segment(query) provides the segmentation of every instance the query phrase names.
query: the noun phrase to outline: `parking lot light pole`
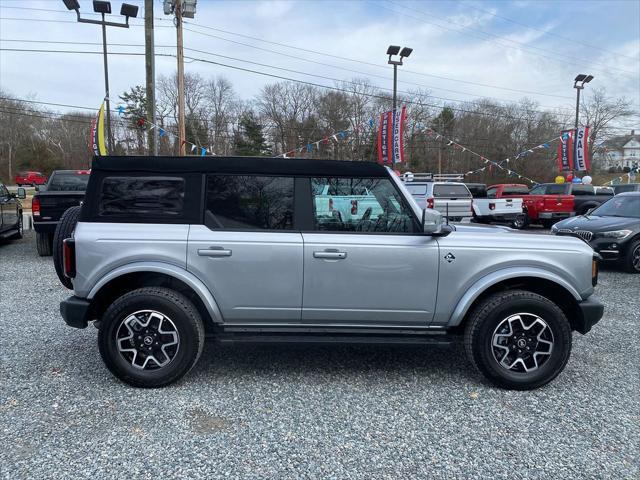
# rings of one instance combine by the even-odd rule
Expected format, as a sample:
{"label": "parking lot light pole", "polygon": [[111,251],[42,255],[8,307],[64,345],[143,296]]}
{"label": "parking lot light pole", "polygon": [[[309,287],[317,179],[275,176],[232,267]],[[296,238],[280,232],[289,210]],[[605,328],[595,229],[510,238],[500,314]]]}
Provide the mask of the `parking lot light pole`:
{"label": "parking lot light pole", "polygon": [[575,122],[574,137],[573,148],[574,146],[573,156],[574,166],[576,161],[577,149],[577,138],[579,122],[580,91],[583,89],[585,84],[590,82],[594,77],[591,75],[580,74],[575,77],[574,82],[573,88],[575,88],[577,93],[576,104],[576,111]]}
{"label": "parking lot light pole", "polygon": [[109,150],[113,155],[114,151],[114,140],[111,125],[111,116],[109,90],[107,53],[106,26],[110,26],[124,28],[129,28],[129,18],[137,18],[138,6],[122,3],[120,14],[126,17],[125,23],[112,22],[105,20],[105,14],[111,14],[111,4],[109,1],[97,0],[93,0],[93,6],[94,12],[101,14],[101,20],[95,20],[82,18],[80,12],[80,6],[78,0],[62,0],[68,10],[75,10],[78,22],[101,25],[102,29],[105,88],[106,116],[107,135],[109,146]]}
{"label": "parking lot light pole", "polygon": [[[403,64],[403,59],[409,57],[413,50],[412,48],[406,47],[401,48],[400,46],[390,45],[387,50],[386,54],[389,56],[388,63],[389,64],[393,65],[394,72],[393,77],[393,109],[394,115],[396,110],[397,96],[397,67]],[[395,60],[391,58],[399,54],[399,60]]]}

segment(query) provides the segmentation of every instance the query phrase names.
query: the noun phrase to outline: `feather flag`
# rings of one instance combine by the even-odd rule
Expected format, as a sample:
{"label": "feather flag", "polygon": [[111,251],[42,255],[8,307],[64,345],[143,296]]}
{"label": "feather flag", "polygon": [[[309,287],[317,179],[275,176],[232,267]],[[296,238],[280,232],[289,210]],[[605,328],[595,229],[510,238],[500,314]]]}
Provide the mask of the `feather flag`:
{"label": "feather flag", "polygon": [[108,155],[105,142],[105,120],[104,116],[105,112],[105,105],[103,101],[96,117],[92,120],[90,132],[90,140],[89,145],[90,149],[95,156],[104,156]]}

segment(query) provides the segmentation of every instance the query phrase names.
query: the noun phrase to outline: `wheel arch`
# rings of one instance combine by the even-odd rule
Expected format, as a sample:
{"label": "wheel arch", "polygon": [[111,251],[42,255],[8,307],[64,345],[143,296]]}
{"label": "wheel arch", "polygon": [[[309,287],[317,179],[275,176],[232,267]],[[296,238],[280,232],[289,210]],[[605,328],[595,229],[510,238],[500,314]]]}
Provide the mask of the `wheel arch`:
{"label": "wheel arch", "polygon": [[143,263],[144,264],[131,265],[114,270],[102,278],[90,291],[86,298],[91,301],[93,312],[100,313],[117,297],[131,290],[148,286],[159,286],[171,288],[183,294],[193,302],[202,317],[207,328],[215,324],[222,323],[223,319],[219,308],[211,293],[203,283],[192,274],[180,268],[170,265]]}
{"label": "wheel arch", "polygon": [[494,293],[507,290],[524,290],[539,294],[547,298],[559,306],[567,317],[574,330],[577,324],[576,320],[580,317],[581,311],[578,304],[582,299],[578,291],[567,282],[561,278],[542,270],[533,269],[525,272],[519,271],[497,272],[482,279],[472,285],[458,303],[447,326],[456,330],[464,326],[475,306]]}

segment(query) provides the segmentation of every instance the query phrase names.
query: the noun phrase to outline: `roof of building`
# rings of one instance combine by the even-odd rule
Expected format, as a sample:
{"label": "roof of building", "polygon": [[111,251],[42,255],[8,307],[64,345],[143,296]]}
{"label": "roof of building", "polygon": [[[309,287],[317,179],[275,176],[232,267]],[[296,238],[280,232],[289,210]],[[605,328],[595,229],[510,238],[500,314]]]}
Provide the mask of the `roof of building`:
{"label": "roof of building", "polygon": [[601,146],[611,150],[622,150],[627,143],[633,139],[640,142],[640,134],[636,134],[633,129],[630,134],[617,136],[612,137],[602,142]]}
{"label": "roof of building", "polygon": [[272,174],[292,176],[328,176],[387,177],[387,171],[382,165],[369,161],[346,161],[293,158],[253,157],[238,157],[208,156],[204,157],[188,156],[184,157],[170,156],[98,156],[93,159],[92,169],[101,171],[114,172],[146,172],[205,173]]}

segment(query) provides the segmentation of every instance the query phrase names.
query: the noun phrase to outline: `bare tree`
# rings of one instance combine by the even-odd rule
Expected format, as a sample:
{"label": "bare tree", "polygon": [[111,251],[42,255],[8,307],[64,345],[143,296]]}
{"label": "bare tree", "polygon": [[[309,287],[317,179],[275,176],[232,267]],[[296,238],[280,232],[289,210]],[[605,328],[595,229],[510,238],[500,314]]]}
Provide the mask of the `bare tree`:
{"label": "bare tree", "polygon": [[581,103],[581,123],[590,127],[589,147],[591,152],[598,138],[604,137],[607,126],[620,120],[626,119],[639,112],[633,110],[632,102],[624,97],[613,99],[607,98],[605,88],[601,87],[592,90],[590,95]]}

